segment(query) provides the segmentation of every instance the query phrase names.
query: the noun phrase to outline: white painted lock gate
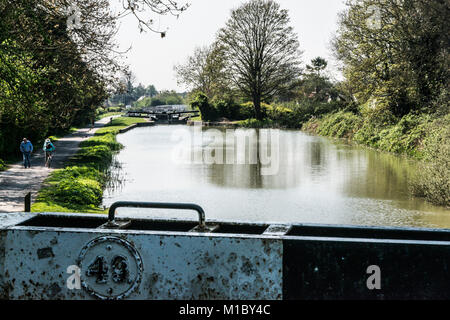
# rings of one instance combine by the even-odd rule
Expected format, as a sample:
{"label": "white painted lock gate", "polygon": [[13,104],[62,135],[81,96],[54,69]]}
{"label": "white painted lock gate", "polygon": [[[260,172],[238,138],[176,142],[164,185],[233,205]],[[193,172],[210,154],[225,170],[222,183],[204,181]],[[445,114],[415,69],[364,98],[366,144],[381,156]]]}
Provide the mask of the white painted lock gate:
{"label": "white painted lock gate", "polygon": [[[113,205],[108,218],[104,215],[55,213],[22,213],[0,214],[0,299],[160,299],[207,300],[211,299],[256,300],[311,299],[448,299],[450,295],[450,229],[389,228],[306,224],[284,225],[261,223],[235,223],[205,220],[203,210],[194,204],[180,208],[199,211],[199,221],[171,219],[115,219],[114,212],[119,206],[135,206],[153,208],[171,208],[171,204],[139,203],[120,203]],[[370,265],[381,269],[380,288],[368,287]]]}

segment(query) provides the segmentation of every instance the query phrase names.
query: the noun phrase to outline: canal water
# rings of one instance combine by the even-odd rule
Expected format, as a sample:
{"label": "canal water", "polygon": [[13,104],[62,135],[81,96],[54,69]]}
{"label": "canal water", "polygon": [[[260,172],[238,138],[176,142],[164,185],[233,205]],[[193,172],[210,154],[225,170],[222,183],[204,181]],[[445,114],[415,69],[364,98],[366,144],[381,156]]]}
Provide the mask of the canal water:
{"label": "canal water", "polygon": [[[416,170],[415,163],[408,159],[339,141],[291,130],[232,130],[160,125],[153,127],[137,128],[116,137],[126,147],[116,156],[116,165],[112,172],[115,182],[108,187],[104,195],[104,205],[108,206],[117,201],[181,202],[196,203],[204,208],[207,219],[234,221],[284,223],[315,223],[357,225],[427,227],[450,228],[450,210],[428,204],[422,200],[411,198],[408,192],[408,183]],[[129,216],[195,218],[196,212],[189,212],[143,209],[119,209],[118,216]]]}

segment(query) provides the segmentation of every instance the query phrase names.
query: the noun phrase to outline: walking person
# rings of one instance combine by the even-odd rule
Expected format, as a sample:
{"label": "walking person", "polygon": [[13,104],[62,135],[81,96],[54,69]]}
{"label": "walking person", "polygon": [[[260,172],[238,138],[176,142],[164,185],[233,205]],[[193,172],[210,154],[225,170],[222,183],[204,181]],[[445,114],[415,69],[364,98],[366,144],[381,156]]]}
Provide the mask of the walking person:
{"label": "walking person", "polygon": [[51,140],[47,138],[44,143],[43,148],[43,149],[45,153],[45,166],[49,168],[50,168],[50,166],[53,154],[56,148],[55,147],[51,141]]}
{"label": "walking person", "polygon": [[31,166],[30,158],[33,151],[33,146],[31,142],[26,138],[23,138],[23,140],[20,145],[20,151],[22,152],[23,156],[23,162],[24,168],[30,168]]}

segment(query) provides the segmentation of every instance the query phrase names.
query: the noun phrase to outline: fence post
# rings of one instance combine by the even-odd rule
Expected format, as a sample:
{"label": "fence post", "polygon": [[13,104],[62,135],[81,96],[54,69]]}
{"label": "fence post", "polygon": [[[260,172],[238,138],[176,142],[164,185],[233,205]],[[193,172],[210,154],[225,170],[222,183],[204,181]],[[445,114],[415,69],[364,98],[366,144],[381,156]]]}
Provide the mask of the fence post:
{"label": "fence post", "polygon": [[31,212],[31,193],[30,191],[27,195],[26,193],[25,200],[25,208],[24,212]]}

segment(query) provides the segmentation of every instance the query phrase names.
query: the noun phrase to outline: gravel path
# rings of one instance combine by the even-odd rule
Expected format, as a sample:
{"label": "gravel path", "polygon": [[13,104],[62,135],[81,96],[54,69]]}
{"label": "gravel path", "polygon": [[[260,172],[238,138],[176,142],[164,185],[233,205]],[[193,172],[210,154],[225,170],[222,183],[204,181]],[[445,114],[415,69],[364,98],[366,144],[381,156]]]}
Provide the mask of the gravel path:
{"label": "gravel path", "polygon": [[42,145],[34,145],[34,151],[31,160],[31,168],[25,169],[21,161],[11,166],[7,171],[0,172],[0,212],[24,212],[24,198],[27,193],[31,191],[33,202],[43,182],[54,169],[63,168],[65,162],[78,151],[80,142],[93,136],[96,130],[109,122],[111,118],[107,117],[96,122],[93,129],[89,128],[84,128],[79,130],[60,139],[54,143],[56,150],[52,162],[52,168],[49,169],[44,167],[45,157],[42,149]]}

